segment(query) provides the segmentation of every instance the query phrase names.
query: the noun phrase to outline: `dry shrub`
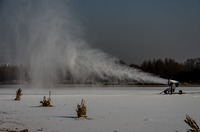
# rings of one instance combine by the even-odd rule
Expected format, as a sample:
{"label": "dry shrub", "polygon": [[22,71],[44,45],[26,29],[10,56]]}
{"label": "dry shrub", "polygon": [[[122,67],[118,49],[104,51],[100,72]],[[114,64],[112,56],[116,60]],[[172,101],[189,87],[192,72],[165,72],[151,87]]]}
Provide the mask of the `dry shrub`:
{"label": "dry shrub", "polygon": [[49,91],[49,97],[46,101],[46,97],[44,95],[43,99],[44,100],[39,102],[43,105],[40,106],[47,107],[54,107],[51,105],[51,101],[50,94],[51,96],[51,91]]}
{"label": "dry shrub", "polygon": [[16,96],[15,100],[20,101],[21,99],[22,91],[20,87],[16,92]]}
{"label": "dry shrub", "polygon": [[189,117],[189,115],[186,115],[186,119],[184,121],[193,129],[189,129],[189,131],[187,132],[200,132],[200,130],[198,124],[197,125],[196,121]]}
{"label": "dry shrub", "polygon": [[87,118],[86,114],[87,112],[87,110],[85,104],[85,100],[82,99],[81,104],[80,106],[78,103],[76,111],[77,113],[78,118],[82,117]]}
{"label": "dry shrub", "polygon": [[24,130],[19,131],[15,131],[13,130],[7,132],[29,132],[28,129],[24,129]]}

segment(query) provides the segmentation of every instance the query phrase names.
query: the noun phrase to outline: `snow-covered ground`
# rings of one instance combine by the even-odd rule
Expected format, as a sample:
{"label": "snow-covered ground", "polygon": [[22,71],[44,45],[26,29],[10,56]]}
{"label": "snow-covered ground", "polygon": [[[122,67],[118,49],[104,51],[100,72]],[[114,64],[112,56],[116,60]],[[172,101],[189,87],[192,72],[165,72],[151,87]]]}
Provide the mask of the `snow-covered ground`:
{"label": "snow-covered ground", "polygon": [[[45,132],[115,132],[113,131],[122,132],[176,132],[174,131],[185,132],[189,126],[184,121],[186,113],[200,124],[200,93],[200,87],[189,87],[179,88],[185,92],[189,92],[191,94],[177,95],[162,95],[158,94],[166,87],[81,87],[61,88],[39,89],[22,88],[22,96],[21,101],[14,101],[15,93],[18,88],[0,88],[0,132],[4,129],[14,130],[18,129],[19,130],[28,129],[32,132],[42,131]],[[81,102],[81,98],[86,101],[87,111],[87,116],[94,119],[91,120],[83,119],[75,119],[76,115],[76,110],[77,104]],[[48,108],[38,107],[45,94],[48,98],[48,91],[52,92],[51,98],[53,107]]]}

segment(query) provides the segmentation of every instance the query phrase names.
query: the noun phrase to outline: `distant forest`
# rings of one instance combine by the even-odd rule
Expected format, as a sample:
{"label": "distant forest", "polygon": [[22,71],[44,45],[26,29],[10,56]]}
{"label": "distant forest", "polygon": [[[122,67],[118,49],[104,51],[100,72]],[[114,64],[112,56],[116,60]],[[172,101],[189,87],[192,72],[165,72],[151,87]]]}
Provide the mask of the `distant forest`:
{"label": "distant forest", "polygon": [[182,83],[192,83],[190,84],[200,83],[200,58],[196,58],[188,59],[184,62],[183,63],[179,63],[172,59],[167,58],[163,60],[161,59],[157,59],[145,61],[140,65],[136,65],[132,64],[129,66],[132,67],[140,69],[143,71],[153,74],[166,79],[172,79],[177,80]]}
{"label": "distant forest", "polygon": [[[182,83],[199,84],[200,84],[200,58],[187,59],[184,63],[179,63],[172,59],[168,58],[167,58],[163,60],[161,59],[157,59],[149,60],[145,61],[139,65],[134,64],[128,65],[124,62],[121,60],[118,64],[123,65],[130,67],[131,68],[135,68],[140,70],[146,72],[153,74],[162,78],[168,79],[172,79],[177,80]],[[30,82],[29,71],[31,71],[27,68],[22,66],[13,66],[5,64],[5,65],[0,66],[0,84],[11,83],[25,83]]]}

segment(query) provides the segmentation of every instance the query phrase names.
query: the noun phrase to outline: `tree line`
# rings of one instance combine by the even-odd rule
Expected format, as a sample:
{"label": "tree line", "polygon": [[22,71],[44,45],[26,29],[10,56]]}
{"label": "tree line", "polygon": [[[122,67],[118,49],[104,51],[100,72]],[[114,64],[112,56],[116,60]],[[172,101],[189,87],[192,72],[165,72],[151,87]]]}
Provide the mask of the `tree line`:
{"label": "tree line", "polygon": [[[181,82],[190,83],[200,83],[200,58],[194,58],[188,59],[184,62],[183,63],[179,63],[174,60],[169,58],[165,58],[164,60],[160,59],[156,59],[145,61],[139,66],[136,65],[136,68],[138,68],[142,70],[143,71],[148,72],[163,78],[168,79],[173,79],[177,80]],[[130,66],[134,66],[135,67],[134,65],[130,65]]]}
{"label": "tree line", "polygon": [[[200,58],[195,58],[187,59],[184,63],[180,63],[170,58],[167,58],[163,59],[158,59],[148,60],[143,62],[139,65],[134,64],[128,65],[124,62],[121,59],[118,64],[123,65],[129,66],[131,68],[136,68],[142,71],[150,73],[166,79],[172,79],[177,80],[181,82],[188,83],[200,83]],[[30,82],[31,80],[29,74],[30,70],[27,67],[21,66],[2,65],[1,67],[0,65],[0,83],[23,83]],[[66,80],[70,80],[72,78],[69,73],[65,75],[69,75],[69,76],[58,78],[62,81],[60,81],[61,84],[64,77],[65,79]],[[56,75],[59,76],[59,75],[60,74]],[[100,82],[102,81],[101,79]]]}
{"label": "tree line", "polygon": [[29,79],[28,74],[28,69],[26,67],[20,66],[13,66],[6,64],[1,66],[0,67],[0,83],[22,83],[29,80],[28,77]]}

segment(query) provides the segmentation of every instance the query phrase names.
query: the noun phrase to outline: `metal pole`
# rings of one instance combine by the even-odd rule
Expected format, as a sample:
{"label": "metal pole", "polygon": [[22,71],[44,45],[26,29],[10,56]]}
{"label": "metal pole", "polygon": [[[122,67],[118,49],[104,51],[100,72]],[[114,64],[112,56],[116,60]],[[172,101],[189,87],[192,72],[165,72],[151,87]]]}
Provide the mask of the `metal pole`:
{"label": "metal pole", "polygon": [[172,84],[171,87],[171,96],[173,91],[172,90]]}

